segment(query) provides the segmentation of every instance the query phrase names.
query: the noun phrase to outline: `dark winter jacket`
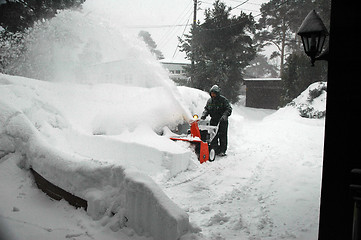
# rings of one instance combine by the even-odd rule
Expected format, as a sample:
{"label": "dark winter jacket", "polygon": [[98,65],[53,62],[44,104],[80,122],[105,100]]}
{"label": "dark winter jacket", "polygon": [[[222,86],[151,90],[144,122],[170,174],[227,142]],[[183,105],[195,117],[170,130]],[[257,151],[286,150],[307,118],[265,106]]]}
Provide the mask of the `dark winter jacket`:
{"label": "dark winter jacket", "polygon": [[224,116],[223,120],[227,120],[229,115],[230,116],[232,112],[232,108],[229,102],[225,97],[220,94],[220,90],[218,86],[214,85],[210,90],[210,95],[212,91],[213,92],[216,93],[216,97],[212,98],[212,96],[207,102],[202,115],[202,119],[209,115],[211,116],[211,125],[217,125],[221,118]]}

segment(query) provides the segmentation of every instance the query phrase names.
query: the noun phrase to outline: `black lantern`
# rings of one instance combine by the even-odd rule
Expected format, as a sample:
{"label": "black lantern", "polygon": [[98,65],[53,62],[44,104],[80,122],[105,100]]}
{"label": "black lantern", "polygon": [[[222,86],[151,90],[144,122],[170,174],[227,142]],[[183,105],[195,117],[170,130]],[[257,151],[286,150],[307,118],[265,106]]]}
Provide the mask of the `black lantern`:
{"label": "black lantern", "polygon": [[[319,59],[315,58],[320,55],[322,51],[328,32],[324,24],[318,14],[313,9],[306,17],[303,21],[299,29],[297,34],[301,36],[305,52],[311,59],[312,66],[314,66],[314,62]],[[324,58],[321,59],[325,60]]]}

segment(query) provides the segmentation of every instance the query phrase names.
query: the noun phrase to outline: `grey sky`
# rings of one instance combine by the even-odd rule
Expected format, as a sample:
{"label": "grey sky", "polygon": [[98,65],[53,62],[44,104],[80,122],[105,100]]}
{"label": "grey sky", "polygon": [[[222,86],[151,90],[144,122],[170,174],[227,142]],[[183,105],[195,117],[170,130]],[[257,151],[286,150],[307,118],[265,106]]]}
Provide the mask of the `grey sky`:
{"label": "grey sky", "polygon": [[[178,44],[178,36],[182,36],[182,32],[189,33],[190,28],[182,25],[192,24],[194,0],[154,0],[150,1],[144,0],[108,0],[99,2],[95,0],[87,0],[86,4],[92,5],[96,3],[97,11],[103,11],[103,14],[113,19],[114,23],[122,25],[135,34],[142,30],[148,31],[158,46],[158,48],[164,55],[166,59],[176,61],[184,61],[184,53],[179,52],[176,48]],[[246,13],[252,12],[254,16],[258,15],[261,4],[269,1],[267,0],[224,0],[227,6],[234,8],[231,13],[236,15],[243,11]],[[202,22],[204,18],[204,9],[211,8],[214,1],[210,0],[202,1],[198,0],[198,4],[197,19]]]}
{"label": "grey sky", "polygon": [[[185,55],[177,49],[178,42],[178,37],[181,37],[183,33],[189,33],[190,27],[183,25],[192,24],[193,16],[194,0],[104,0],[86,0],[85,5],[85,9],[92,9],[88,14],[98,14],[106,18],[114,24],[125,28],[132,33],[137,34],[142,30],[149,32],[166,59],[180,62],[184,62]],[[231,13],[236,16],[242,11],[248,14],[252,12],[253,16],[258,15],[261,4],[270,0],[223,0],[226,5],[234,8]],[[212,7],[214,0],[198,0],[197,19],[202,22],[204,18],[204,10]],[[6,1],[0,0],[0,3]]]}

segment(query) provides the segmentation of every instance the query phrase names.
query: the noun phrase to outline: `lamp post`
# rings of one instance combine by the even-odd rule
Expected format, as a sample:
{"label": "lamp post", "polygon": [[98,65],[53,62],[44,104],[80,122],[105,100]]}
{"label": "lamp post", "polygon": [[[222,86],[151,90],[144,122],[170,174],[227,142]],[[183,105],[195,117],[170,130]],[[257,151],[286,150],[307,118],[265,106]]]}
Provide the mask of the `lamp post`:
{"label": "lamp post", "polygon": [[300,35],[303,43],[305,53],[311,58],[311,63],[313,67],[316,60],[327,60],[328,51],[322,54],[321,54],[327,35],[328,37],[328,32],[324,24],[319,16],[314,9],[313,11],[312,9],[303,21],[299,29],[297,34]]}

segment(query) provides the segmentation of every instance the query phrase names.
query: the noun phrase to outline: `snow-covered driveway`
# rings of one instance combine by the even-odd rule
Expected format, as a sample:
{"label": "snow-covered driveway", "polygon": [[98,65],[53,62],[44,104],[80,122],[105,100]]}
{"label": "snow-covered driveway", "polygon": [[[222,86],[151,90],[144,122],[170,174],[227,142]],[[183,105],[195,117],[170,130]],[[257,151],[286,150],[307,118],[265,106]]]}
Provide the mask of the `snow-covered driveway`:
{"label": "snow-covered driveway", "polygon": [[230,123],[228,156],[222,158],[218,158],[215,162],[198,165],[163,184],[164,191],[190,215],[190,221],[202,229],[202,233],[206,239],[316,239],[318,230],[318,217],[323,150],[324,120],[301,119],[291,108],[277,112],[270,110],[262,110],[237,107]]}

